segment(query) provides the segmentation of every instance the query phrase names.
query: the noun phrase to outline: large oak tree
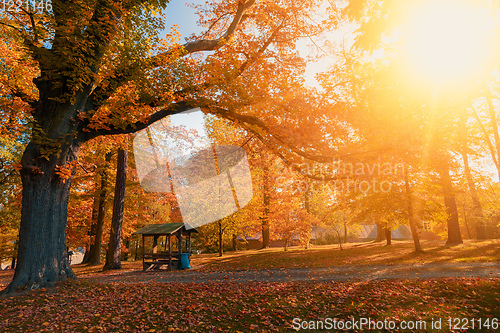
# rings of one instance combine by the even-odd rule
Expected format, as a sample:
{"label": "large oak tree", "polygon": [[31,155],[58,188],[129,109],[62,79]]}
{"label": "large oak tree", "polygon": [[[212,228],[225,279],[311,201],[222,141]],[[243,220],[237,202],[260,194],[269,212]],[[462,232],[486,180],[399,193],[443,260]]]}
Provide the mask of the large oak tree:
{"label": "large oak tree", "polygon": [[[43,9],[21,8],[18,12],[1,12],[1,47],[10,52],[2,53],[2,60],[10,72],[4,83],[8,91],[2,98],[2,111],[10,121],[1,125],[16,130],[20,125],[30,127],[30,138],[21,161],[20,171],[23,185],[18,264],[7,293],[26,288],[34,288],[75,276],[67,260],[66,229],[68,197],[79,149],[82,144],[98,136],[131,133],[144,128],[163,117],[198,107],[238,123],[285,156],[314,157],[320,148],[323,155],[333,155],[336,148],[323,136],[334,118],[334,109],[320,108],[322,102],[310,96],[314,93],[305,89],[303,75],[306,62],[296,51],[297,39],[311,36],[330,26],[312,16],[321,1],[313,0],[257,1],[253,0],[215,1],[200,9],[200,23],[206,30],[201,34],[192,36],[182,45],[175,29],[163,39],[157,38],[157,31],[164,28],[160,13],[168,8],[166,0],[76,0],[72,1],[52,0],[52,8]],[[315,110],[321,110],[321,117],[314,117]],[[296,129],[302,124],[309,132]],[[201,51],[212,51],[202,57]],[[317,142],[319,146],[315,148],[310,142]],[[326,161],[324,157],[315,159]]]}

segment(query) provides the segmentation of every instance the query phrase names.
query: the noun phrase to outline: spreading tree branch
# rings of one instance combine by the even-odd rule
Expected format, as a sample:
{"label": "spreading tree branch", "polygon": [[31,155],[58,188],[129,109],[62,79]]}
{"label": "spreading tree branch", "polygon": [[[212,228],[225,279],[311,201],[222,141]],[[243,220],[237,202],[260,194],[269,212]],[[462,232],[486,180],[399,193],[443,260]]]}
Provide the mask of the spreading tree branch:
{"label": "spreading tree branch", "polygon": [[191,102],[183,101],[182,102],[174,103],[156,112],[149,117],[148,121],[144,122],[137,122],[130,124],[123,128],[120,128],[112,125],[105,129],[89,130],[88,129],[90,122],[89,120],[84,121],[83,127],[86,129],[83,133],[83,140],[87,141],[93,138],[104,135],[113,135],[134,133],[147,127],[159,120],[171,115],[178,114],[192,109],[198,107]]}
{"label": "spreading tree branch", "polygon": [[[222,47],[225,42],[235,33],[239,25],[243,19],[245,13],[257,0],[249,0],[245,2],[243,1],[239,1],[238,7],[233,20],[226,31],[221,37],[214,39],[201,39],[193,41],[188,42],[182,45],[183,53],[185,55],[190,54],[195,52],[206,51],[213,51]],[[152,58],[153,62],[157,64],[161,64],[160,60],[170,55],[174,51],[168,51],[157,55]]]}

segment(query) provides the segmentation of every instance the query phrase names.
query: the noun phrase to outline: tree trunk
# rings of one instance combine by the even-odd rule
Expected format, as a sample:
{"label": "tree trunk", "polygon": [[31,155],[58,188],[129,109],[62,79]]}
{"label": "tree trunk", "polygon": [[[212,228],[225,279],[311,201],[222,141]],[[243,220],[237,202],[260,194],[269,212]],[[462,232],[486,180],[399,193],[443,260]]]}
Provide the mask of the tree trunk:
{"label": "tree trunk", "polygon": [[[497,122],[496,117],[496,115],[492,99],[490,93],[488,92],[486,97],[491,124],[495,141],[495,142],[497,161],[500,160],[500,136]],[[499,179],[500,177],[500,169],[499,171]]]}
{"label": "tree trunk", "polygon": [[438,167],[441,178],[441,184],[443,192],[445,208],[448,216],[447,219],[448,238],[446,244],[447,245],[457,245],[463,243],[460,230],[457,207],[449,168],[448,161],[446,160],[439,163]]}
{"label": "tree trunk", "polygon": [[405,187],[407,203],[408,215],[409,222],[415,249],[415,253],[421,253],[422,249],[420,243],[419,238],[413,206],[413,203],[411,189],[409,181],[409,173],[407,164],[405,162],[404,167],[404,171]]}
{"label": "tree trunk", "polygon": [[219,228],[218,233],[218,243],[219,253],[219,257],[222,257],[223,255],[223,231],[224,231],[222,227],[222,221],[219,221],[218,224]]}
{"label": "tree trunk", "polygon": [[233,251],[237,251],[237,235],[235,234],[233,234],[232,239],[232,249]]}
{"label": "tree trunk", "polygon": [[125,240],[125,247],[127,250],[124,254],[123,252],[122,259],[124,261],[128,261],[129,256],[130,252],[129,250],[130,244],[130,238],[127,238],[126,242]]}
{"label": "tree trunk", "polygon": [[386,246],[388,246],[392,245],[392,233],[390,228],[386,227],[384,229],[385,236],[387,243],[386,241]]}
{"label": "tree trunk", "polygon": [[107,192],[108,173],[107,170],[112,157],[112,153],[110,152],[105,155],[105,163],[101,174],[100,189],[98,193],[98,203],[97,207],[96,218],[92,220],[96,222],[91,226],[91,232],[94,227],[93,234],[93,241],[90,246],[88,265],[99,265],[101,262],[101,256],[102,240],[105,216],[105,207]]}
{"label": "tree trunk", "polygon": [[345,216],[346,213],[344,211],[344,243],[347,243],[348,239],[348,235],[347,220]]}
{"label": "tree trunk", "polygon": [[489,136],[488,132],[485,127],[481,120],[481,119],[478,113],[474,110],[474,116],[476,119],[480,128],[480,129],[484,136],[484,139],[487,145],[494,164],[497,170],[497,175],[500,181],[500,164],[497,158],[497,155],[494,148]]}
{"label": "tree trunk", "polygon": [[98,204],[98,194],[100,190],[99,191],[95,191],[93,201],[92,209],[91,222],[90,229],[88,233],[89,237],[89,241],[86,245],[85,250],[85,254],[83,260],[82,259],[82,264],[88,264],[90,261],[91,256],[90,253],[95,242],[96,235]]}
{"label": "tree trunk", "polygon": [[375,242],[380,242],[386,239],[386,236],[384,230],[384,226],[382,224],[378,223],[376,224],[377,232],[377,236],[375,240]]}
{"label": "tree trunk", "polygon": [[32,141],[27,147],[22,158],[21,178],[23,187],[22,192],[22,204],[17,263],[13,279],[5,291],[9,293],[24,289],[35,289],[43,285],[50,285],[55,282],[75,277],[69,263],[66,242],[67,209],[70,186],[74,169],[68,165],[76,156],[79,146],[75,144],[67,144],[61,145],[59,155],[42,156],[39,146]]}
{"label": "tree trunk", "polygon": [[[85,247],[85,251],[84,256],[82,260],[81,264],[88,264],[90,257],[90,244],[87,243]],[[90,233],[89,234],[90,236]]]}
{"label": "tree trunk", "polygon": [[472,210],[473,213],[472,218],[473,227],[474,225],[476,227],[477,235],[477,239],[486,239],[486,235],[484,221],[484,216],[482,206],[480,202],[478,193],[472,175],[469,164],[467,152],[462,151],[461,154],[463,159],[464,165],[464,171],[467,181],[473,205]]}
{"label": "tree trunk", "polygon": [[463,211],[463,215],[464,225],[465,225],[468,237],[468,239],[472,239],[471,233],[470,230],[468,223],[467,212],[467,208],[465,203],[462,204]]}
{"label": "tree trunk", "polygon": [[127,151],[123,149],[118,149],[117,170],[113,210],[109,245],[106,257],[106,264],[102,270],[121,269],[121,239],[123,219],[124,203],[125,196],[126,178],[127,156]]}
{"label": "tree trunk", "polygon": [[270,208],[269,186],[268,182],[269,180],[269,170],[266,163],[263,168],[264,173],[263,180],[263,195],[264,215],[262,218],[262,248],[267,248],[270,246],[269,213]]}
{"label": "tree trunk", "polygon": [[16,265],[17,256],[18,250],[18,245],[19,241],[17,240],[16,239],[14,246],[14,248],[12,254],[11,268],[12,270],[15,269]]}

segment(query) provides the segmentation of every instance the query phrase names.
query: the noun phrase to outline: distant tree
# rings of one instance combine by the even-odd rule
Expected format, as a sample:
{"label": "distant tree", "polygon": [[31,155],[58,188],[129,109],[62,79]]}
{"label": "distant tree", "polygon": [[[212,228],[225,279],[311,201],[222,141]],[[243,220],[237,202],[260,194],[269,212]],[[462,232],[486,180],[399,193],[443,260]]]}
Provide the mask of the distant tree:
{"label": "distant tree", "polygon": [[124,208],[126,183],[127,154],[127,150],[121,148],[118,149],[117,164],[117,171],[115,189],[113,207],[113,211],[110,236],[106,258],[106,262],[103,269],[106,270],[117,269],[121,269],[121,260],[122,232]]}

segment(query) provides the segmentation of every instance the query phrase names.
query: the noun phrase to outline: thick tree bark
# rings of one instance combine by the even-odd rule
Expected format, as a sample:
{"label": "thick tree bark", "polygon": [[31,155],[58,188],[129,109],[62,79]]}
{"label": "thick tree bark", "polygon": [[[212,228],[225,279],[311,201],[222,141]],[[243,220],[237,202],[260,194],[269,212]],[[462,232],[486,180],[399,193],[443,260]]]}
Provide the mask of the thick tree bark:
{"label": "thick tree bark", "polygon": [[13,280],[6,289],[7,294],[13,292],[27,288],[35,289],[43,285],[49,285],[55,282],[76,277],[69,264],[66,242],[67,208],[71,181],[73,172],[62,174],[58,166],[68,166],[67,162],[73,161],[79,147],[75,144],[60,148],[62,152],[57,156],[41,157],[40,147],[32,141],[27,147],[23,155],[21,174],[23,187],[22,194],[22,204],[17,263]]}
{"label": "thick tree bark", "polygon": [[448,238],[446,244],[447,245],[457,245],[463,243],[461,235],[458,217],[458,212],[449,168],[448,161],[444,160],[439,163],[438,168],[441,178],[441,184],[443,192],[445,208],[448,216],[447,219]]}
{"label": "thick tree bark", "polygon": [[416,253],[421,253],[422,249],[420,244],[418,232],[415,215],[413,207],[413,203],[411,189],[409,181],[409,173],[407,164],[405,162],[404,169],[405,188],[407,203],[408,217],[413,240]]}
{"label": "thick tree bark", "polygon": [[[105,205],[107,193],[107,188],[108,176],[107,167],[108,167],[112,157],[112,153],[108,152],[105,157],[105,164],[101,174],[100,188],[97,194],[97,205],[96,209],[93,213],[91,231],[92,241],[89,252],[89,258],[87,262],[90,265],[99,265],[101,262],[101,258],[102,240],[105,216]],[[94,213],[95,211],[95,219],[94,217]]]}
{"label": "thick tree bark", "polygon": [[106,257],[106,264],[102,270],[121,269],[121,240],[123,219],[124,203],[125,197],[126,177],[127,155],[127,151],[123,149],[118,149],[117,170],[115,190],[113,209],[113,214],[111,226],[110,238],[109,245]]}

